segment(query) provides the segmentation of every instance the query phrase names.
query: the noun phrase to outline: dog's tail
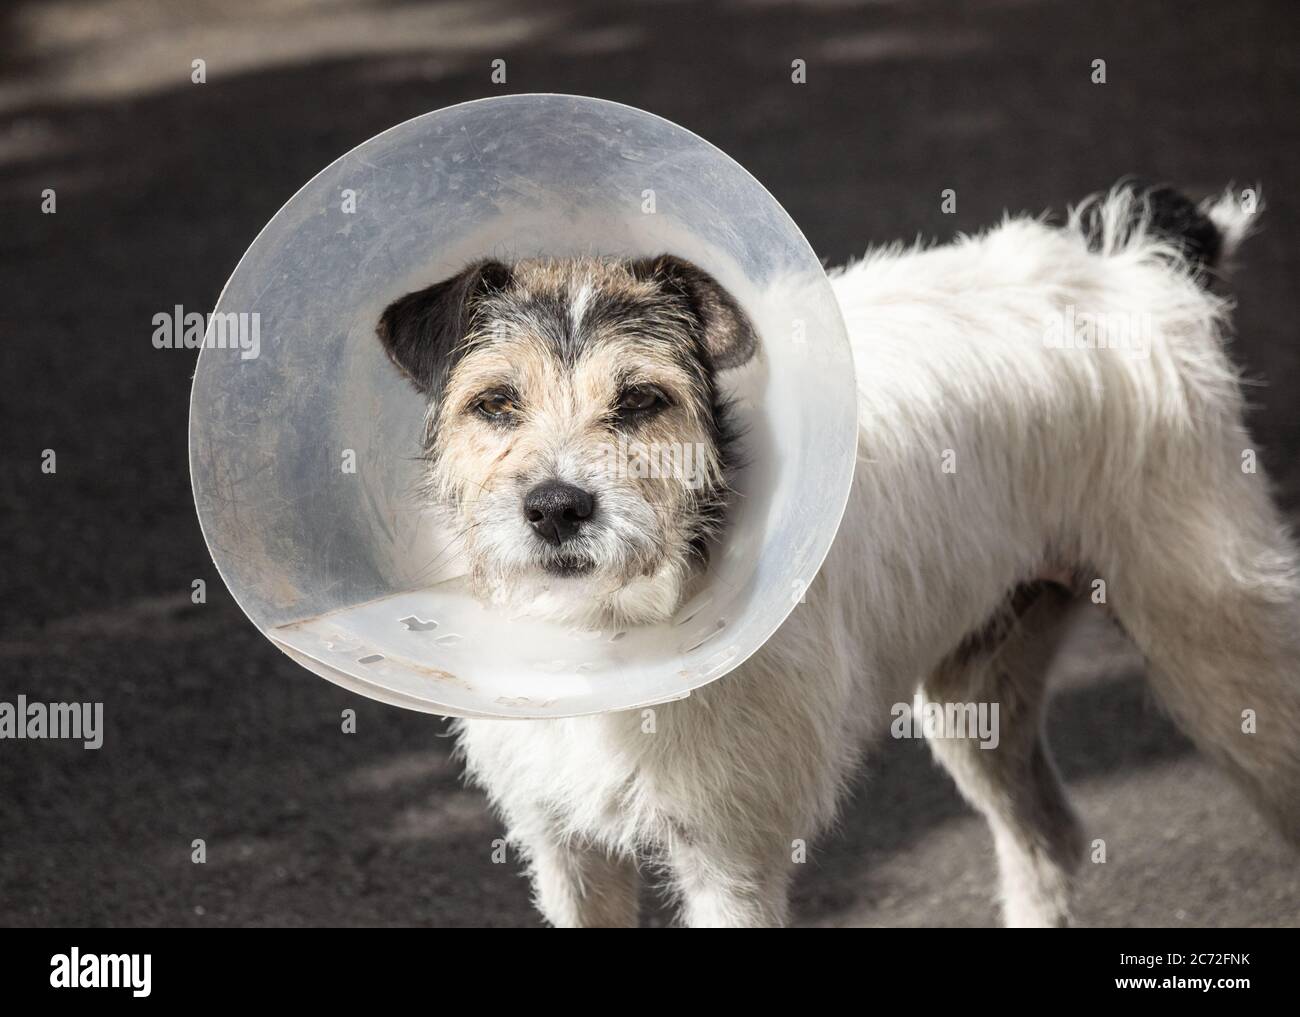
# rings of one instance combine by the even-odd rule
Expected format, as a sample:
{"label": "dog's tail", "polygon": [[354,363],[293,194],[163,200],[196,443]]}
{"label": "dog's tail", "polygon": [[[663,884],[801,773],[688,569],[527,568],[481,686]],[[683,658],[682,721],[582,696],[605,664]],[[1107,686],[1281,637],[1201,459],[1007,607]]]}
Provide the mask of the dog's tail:
{"label": "dog's tail", "polygon": [[1171,186],[1125,178],[1106,193],[1090,196],[1070,212],[1070,227],[1085,237],[1090,249],[1109,257],[1143,245],[1156,247],[1157,252],[1188,270],[1206,287],[1217,276],[1225,276],[1240,245],[1254,229],[1263,206],[1258,187],[1237,193],[1231,188],[1198,204]]}

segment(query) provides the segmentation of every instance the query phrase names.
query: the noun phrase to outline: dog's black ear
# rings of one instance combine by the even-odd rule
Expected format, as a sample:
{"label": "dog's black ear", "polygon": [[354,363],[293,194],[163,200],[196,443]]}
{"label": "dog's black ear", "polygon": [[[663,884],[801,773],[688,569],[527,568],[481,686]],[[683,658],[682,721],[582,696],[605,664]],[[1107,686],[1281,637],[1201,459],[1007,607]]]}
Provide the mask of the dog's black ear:
{"label": "dog's black ear", "polygon": [[666,291],[683,300],[699,323],[703,340],[715,369],[723,370],[740,366],[752,358],[758,347],[757,336],[749,319],[734,299],[711,275],[689,262],[676,256],[664,254],[654,258],[634,260],[628,264],[633,277],[656,282]]}
{"label": "dog's black ear", "polygon": [[511,268],[497,261],[483,260],[470,265],[457,275],[421,290],[407,294],[390,304],[380,316],[376,332],[389,357],[423,394],[432,395],[439,391],[462,346],[462,342],[471,327],[476,303],[482,296],[505,287],[511,279]]}

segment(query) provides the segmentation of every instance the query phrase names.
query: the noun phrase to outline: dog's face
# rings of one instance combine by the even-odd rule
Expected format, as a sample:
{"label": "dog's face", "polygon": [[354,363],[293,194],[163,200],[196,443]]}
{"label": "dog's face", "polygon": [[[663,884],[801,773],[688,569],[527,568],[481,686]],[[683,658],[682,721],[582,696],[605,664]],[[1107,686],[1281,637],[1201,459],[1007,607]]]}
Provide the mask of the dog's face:
{"label": "dog's face", "polygon": [[665,620],[677,606],[686,582],[723,516],[732,434],[716,375],[753,357],[758,341],[740,307],[712,277],[680,258],[663,257],[630,261],[579,259],[475,263],[451,278],[397,300],[382,314],[377,333],[391,359],[431,401],[424,441],[428,470],[425,494],[453,520],[467,555],[473,589],[483,599],[561,620],[585,624],[637,624]]}

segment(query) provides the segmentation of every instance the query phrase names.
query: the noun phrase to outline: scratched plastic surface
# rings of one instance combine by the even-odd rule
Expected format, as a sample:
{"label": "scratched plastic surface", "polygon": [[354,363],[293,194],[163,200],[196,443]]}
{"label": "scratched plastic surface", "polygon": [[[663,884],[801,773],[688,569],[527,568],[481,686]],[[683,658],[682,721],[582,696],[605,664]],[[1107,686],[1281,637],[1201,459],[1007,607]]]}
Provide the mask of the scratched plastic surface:
{"label": "scratched plastic surface", "polygon": [[[743,168],[710,144],[668,121],[625,106],[578,96],[528,95],[493,98],[437,111],[396,126],[344,155],[305,185],[255,238],[220,297],[216,312],[259,315],[261,352],[254,359],[214,345],[200,352],[191,401],[190,454],[195,503],[214,563],[237,601],[257,627],[301,665],[360,694],[411,709],[454,716],[555,717],[628,709],[676,699],[728,673],[757,651],[796,606],[828,550],[844,509],[855,459],[856,411],[852,362],[840,314],[816,256],[781,207]],[[423,402],[389,364],[373,334],[378,314],[394,297],[447,276],[474,258],[584,255],[647,256],[667,251],[691,259],[715,275],[745,307],[759,330],[763,356],[720,380],[736,400],[749,464],[734,482],[740,493],[708,570],[671,623],[625,631],[581,632],[486,609],[464,591],[455,543],[415,496]]]}

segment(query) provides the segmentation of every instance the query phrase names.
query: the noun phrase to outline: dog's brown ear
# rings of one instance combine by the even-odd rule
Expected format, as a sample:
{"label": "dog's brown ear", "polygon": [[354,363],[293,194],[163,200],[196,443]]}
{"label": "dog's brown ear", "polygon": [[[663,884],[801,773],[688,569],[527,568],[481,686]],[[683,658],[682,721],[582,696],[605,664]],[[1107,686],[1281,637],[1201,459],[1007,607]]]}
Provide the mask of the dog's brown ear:
{"label": "dog's brown ear", "polygon": [[634,277],[658,283],[663,289],[684,301],[699,324],[702,338],[715,369],[722,370],[737,367],[751,359],[757,350],[758,340],[750,320],[731,295],[710,275],[690,262],[675,256],[665,254],[657,257],[630,261],[629,268]]}
{"label": "dog's brown ear", "polygon": [[376,332],[389,357],[423,394],[432,395],[438,392],[462,347],[462,342],[472,323],[476,303],[482,296],[505,287],[511,279],[511,268],[497,261],[483,260],[470,265],[457,275],[421,290],[407,294],[390,304],[380,316]]}

